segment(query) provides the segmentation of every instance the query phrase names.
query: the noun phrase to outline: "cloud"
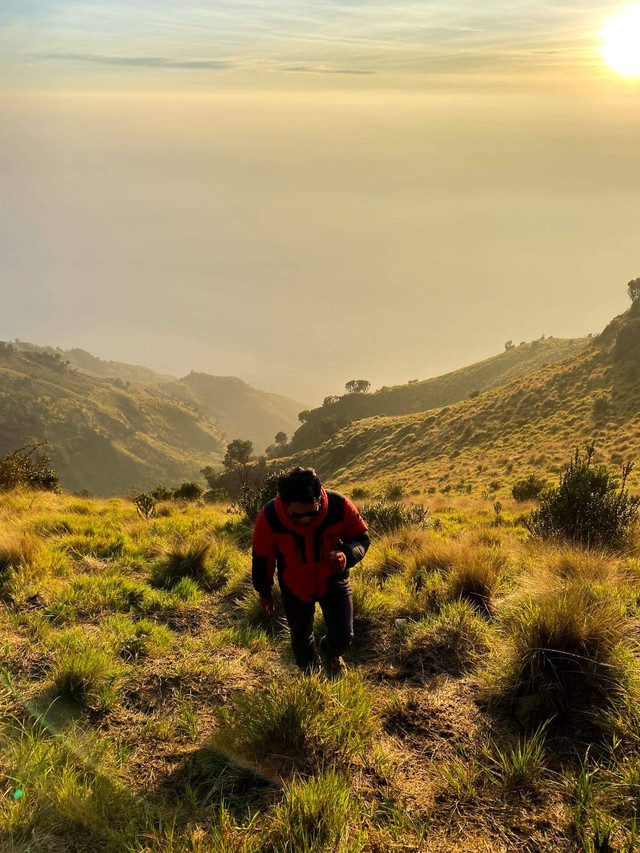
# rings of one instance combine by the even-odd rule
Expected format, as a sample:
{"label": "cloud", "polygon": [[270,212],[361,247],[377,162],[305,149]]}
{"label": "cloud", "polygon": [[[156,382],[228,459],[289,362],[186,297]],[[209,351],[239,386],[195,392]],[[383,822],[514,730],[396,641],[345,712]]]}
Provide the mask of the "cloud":
{"label": "cloud", "polygon": [[194,70],[223,70],[236,67],[235,63],[225,60],[180,60],[156,56],[113,56],[84,53],[47,53],[36,55],[40,59],[66,60],[81,61],[106,65],[152,68],[160,68]]}
{"label": "cloud", "polygon": [[353,69],[337,68],[330,68],[322,66],[296,65],[286,66],[279,69],[286,72],[301,73],[334,74],[343,75],[373,75],[375,72],[371,70]]}

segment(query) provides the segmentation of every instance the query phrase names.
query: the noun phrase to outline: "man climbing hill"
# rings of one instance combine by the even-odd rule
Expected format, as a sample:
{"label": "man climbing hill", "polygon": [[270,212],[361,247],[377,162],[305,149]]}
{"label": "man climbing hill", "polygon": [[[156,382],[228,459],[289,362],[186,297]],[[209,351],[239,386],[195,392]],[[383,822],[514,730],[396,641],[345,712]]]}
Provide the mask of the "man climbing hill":
{"label": "man climbing hill", "polygon": [[273,578],[276,568],[286,618],[290,629],[293,652],[298,666],[308,673],[319,669],[321,660],[312,634],[316,601],[321,606],[327,632],[320,642],[319,649],[329,674],[338,674],[345,666],[341,656],[353,640],[353,606],[349,570],[364,557],[370,543],[366,525],[351,501],[340,493],[324,490],[315,470],[297,467],[279,479],[277,497],[261,509],[256,521],[253,537],[252,578],[264,612],[274,613],[272,593]]}

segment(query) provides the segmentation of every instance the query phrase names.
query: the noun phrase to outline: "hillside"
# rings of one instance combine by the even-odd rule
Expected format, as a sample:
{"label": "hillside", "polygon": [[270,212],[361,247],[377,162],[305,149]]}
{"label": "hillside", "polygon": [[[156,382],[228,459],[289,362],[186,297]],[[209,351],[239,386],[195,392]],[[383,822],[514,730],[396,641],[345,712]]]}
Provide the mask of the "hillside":
{"label": "hillside", "polygon": [[[600,459],[615,464],[640,458],[640,304],[636,306],[613,320],[601,334],[561,362],[548,365],[527,376],[463,402],[425,412],[397,417],[374,417],[354,422],[320,447],[293,456],[288,462],[315,465],[321,475],[339,485],[393,482],[403,483],[408,489],[468,492],[478,488],[505,495],[514,479],[530,470],[557,471],[575,446],[595,440]],[[638,487],[638,471],[633,472],[630,484]]]}
{"label": "hillside", "polygon": [[283,431],[290,436],[299,423],[298,414],[304,406],[284,396],[257,390],[238,378],[214,376],[205,373],[194,372],[175,382],[160,384],[155,392],[194,407],[214,422],[221,434],[229,441],[238,438],[245,440],[250,439],[254,444],[254,452],[261,453],[273,441],[276,433]]}
{"label": "hillside", "polygon": [[228,442],[236,438],[253,441],[255,453],[263,453],[266,447],[273,443],[275,434],[282,431],[291,436],[299,425],[298,414],[303,408],[302,404],[281,395],[257,390],[238,378],[212,375],[195,371],[180,379],[170,375],[158,373],[144,366],[101,359],[82,349],[74,348],[67,350],[18,341],[12,344],[18,351],[51,355],[81,372],[95,377],[117,379],[126,383],[140,383],[147,386],[150,393],[190,407],[210,420],[217,431]]}
{"label": "hillside", "polygon": [[129,489],[145,489],[162,482],[173,483],[197,477],[203,465],[220,462],[226,446],[212,424],[184,405],[152,394],[143,387],[125,387],[122,380],[97,379],[65,365],[61,357],[44,352],[21,352],[10,344],[0,344],[0,455],[32,440],[49,440],[53,467],[59,472],[63,488],[70,491],[86,489],[100,495],[121,493]]}
{"label": "hillside", "polygon": [[422,381],[413,381],[404,385],[382,388],[374,393],[347,394],[337,398],[327,398],[324,405],[308,412],[305,421],[295,434],[289,446],[292,453],[317,446],[353,421],[368,417],[412,414],[457,403],[481,392],[504,385],[521,378],[545,366],[554,364],[583,349],[588,343],[589,338],[569,339],[542,338],[535,341],[514,346],[493,357],[440,376]]}
{"label": "hillside", "polygon": [[76,347],[67,350],[19,341],[15,341],[13,345],[20,351],[29,352],[41,352],[60,357],[62,361],[68,361],[71,367],[96,377],[105,378],[117,378],[127,382],[135,382],[147,384],[155,384],[175,379],[172,375],[158,373],[145,366],[101,359],[82,349]]}

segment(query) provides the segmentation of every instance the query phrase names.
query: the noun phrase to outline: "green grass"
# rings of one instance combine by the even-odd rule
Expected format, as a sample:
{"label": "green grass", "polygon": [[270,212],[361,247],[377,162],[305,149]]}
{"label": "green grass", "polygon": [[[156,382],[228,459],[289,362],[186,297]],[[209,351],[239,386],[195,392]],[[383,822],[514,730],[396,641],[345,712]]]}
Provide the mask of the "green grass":
{"label": "green grass", "polygon": [[266,691],[251,695],[240,695],[230,707],[219,709],[219,731],[215,740],[233,755],[239,755],[259,762],[277,758],[278,763],[290,772],[316,773],[333,765],[347,767],[356,755],[361,755],[371,742],[376,722],[364,682],[356,675],[350,675],[334,683],[326,682],[321,676],[293,678],[283,683],[274,683]]}

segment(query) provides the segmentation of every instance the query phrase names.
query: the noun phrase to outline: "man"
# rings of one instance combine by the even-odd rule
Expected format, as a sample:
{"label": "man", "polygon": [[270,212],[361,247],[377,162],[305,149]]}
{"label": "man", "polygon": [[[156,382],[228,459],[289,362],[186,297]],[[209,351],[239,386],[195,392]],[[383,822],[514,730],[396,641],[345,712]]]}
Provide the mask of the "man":
{"label": "man", "polygon": [[297,467],[279,479],[277,497],[261,509],[256,521],[253,537],[252,580],[265,613],[274,613],[272,590],[274,571],[276,567],[285,615],[290,629],[292,646],[297,665],[307,673],[318,670],[320,660],[313,633],[315,603],[320,603],[327,632],[318,645],[329,674],[336,674],[345,668],[341,656],[353,640],[353,603],[348,570],[363,558],[370,544],[366,525],[351,501],[339,493],[325,490],[313,469]]}

